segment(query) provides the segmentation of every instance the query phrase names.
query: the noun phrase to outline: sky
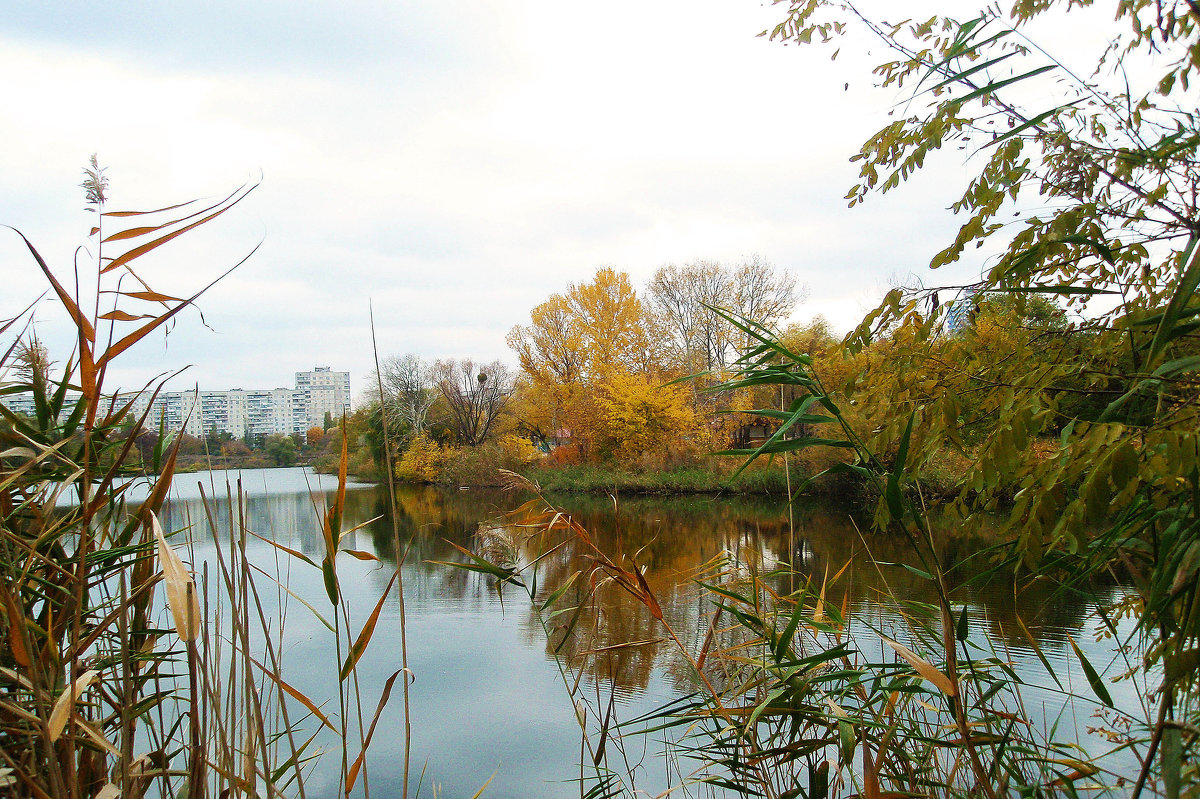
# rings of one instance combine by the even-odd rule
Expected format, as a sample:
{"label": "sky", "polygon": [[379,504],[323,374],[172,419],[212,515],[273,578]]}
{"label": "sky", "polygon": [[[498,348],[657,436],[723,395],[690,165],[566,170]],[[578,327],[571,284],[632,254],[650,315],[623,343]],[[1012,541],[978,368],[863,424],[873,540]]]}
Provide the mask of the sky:
{"label": "sky", "polygon": [[[882,53],[850,52],[831,62],[829,49],[788,47],[757,35],[783,18],[784,6],[746,0],[612,0],[604,4],[541,0],[417,0],[286,3],[275,0],[156,3],[116,0],[106,3],[16,4],[0,25],[0,175],[0,222],[24,232],[65,284],[95,263],[81,183],[83,166],[94,152],[111,180],[109,210],[156,208],[194,198],[218,199],[247,182],[259,185],[236,209],[146,258],[139,272],[157,291],[185,297],[258,248],[254,255],[208,292],[166,335],[156,334],[125,355],[109,374],[109,388],[136,388],[163,374],[175,389],[273,388],[318,365],[351,372],[356,395],[373,367],[371,318],[380,353],[516,361],[504,338],[539,303],[607,266],[627,271],[638,288],[664,263],[762,256],[807,289],[794,321],[823,315],[842,331],[850,329],[894,281],[919,279],[928,285],[971,280],[987,265],[975,255],[949,274],[930,273],[926,265],[958,229],[948,207],[971,171],[965,153],[950,151],[901,190],[848,210],[844,198],[858,171],[849,160],[866,137],[886,124],[900,97],[876,88],[868,68]],[[0,228],[0,319],[14,316],[46,289],[45,281],[18,236]],[[62,309],[45,299],[34,310],[35,327],[60,363],[72,348]]]}

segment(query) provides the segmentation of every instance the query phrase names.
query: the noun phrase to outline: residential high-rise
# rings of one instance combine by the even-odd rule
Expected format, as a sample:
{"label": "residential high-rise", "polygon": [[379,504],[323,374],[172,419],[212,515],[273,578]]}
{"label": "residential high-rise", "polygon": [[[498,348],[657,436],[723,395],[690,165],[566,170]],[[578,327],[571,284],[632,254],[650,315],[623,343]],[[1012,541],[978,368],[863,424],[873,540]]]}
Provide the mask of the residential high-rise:
{"label": "residential high-rise", "polygon": [[334,420],[339,420],[342,416],[350,414],[350,372],[334,372],[328,367],[317,366],[313,371],[295,373],[295,388],[298,393],[303,393],[302,403],[307,415],[307,427],[322,426],[327,414]]}
{"label": "residential high-rise", "polygon": [[[168,431],[181,431],[200,438],[212,432],[227,433],[238,438],[256,438],[274,433],[304,433],[311,427],[323,425],[327,413],[335,421],[351,411],[350,372],[334,372],[328,367],[315,367],[313,371],[296,373],[295,387],[264,390],[245,390],[240,388],[223,391],[184,391],[125,393],[116,395],[118,402],[130,402],[133,419],[145,416],[147,429],[157,429],[163,424]],[[37,412],[30,394],[13,394],[0,397],[0,401],[11,410],[29,416]]]}

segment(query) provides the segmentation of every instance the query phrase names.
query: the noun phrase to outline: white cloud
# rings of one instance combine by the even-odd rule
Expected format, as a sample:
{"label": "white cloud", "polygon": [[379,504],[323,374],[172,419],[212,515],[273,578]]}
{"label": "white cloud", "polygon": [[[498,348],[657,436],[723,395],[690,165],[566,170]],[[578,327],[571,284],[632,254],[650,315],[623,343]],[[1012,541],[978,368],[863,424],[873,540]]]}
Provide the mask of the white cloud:
{"label": "white cloud", "polygon": [[[509,358],[503,335],[545,297],[611,263],[642,281],[664,262],[758,254],[793,271],[812,293],[800,316],[821,312],[846,329],[888,273],[919,269],[953,231],[953,219],[928,209],[945,205],[963,173],[954,156],[898,199],[881,198],[849,213],[842,198],[856,173],[847,160],[864,137],[885,123],[888,97],[870,92],[866,74],[819,51],[797,50],[754,37],[780,14],[772,5],[658,0],[585,5],[537,0],[486,3],[349,3],[337,9],[226,3],[216,10],[157,8],[140,22],[98,5],[79,20],[54,19],[25,8],[0,42],[0,70],[13,78],[0,87],[0,167],[7,178],[0,219],[25,231],[64,276],[91,220],[81,212],[80,167],[93,151],[110,167],[116,205],[142,207],[225,193],[262,173],[264,183],[238,208],[145,266],[147,279],[164,291],[191,291],[262,241],[261,251],[202,302],[212,332],[188,314],[162,348],[161,339],[127,359],[115,377],[134,383],[171,366],[194,363],[186,378],[211,388],[285,385],[294,371],[318,364],[351,369],[357,385],[371,367],[367,303],[372,300],[382,351]],[[0,241],[5,292],[0,317],[15,311],[44,286],[18,241]],[[71,344],[48,310],[40,328],[63,349]]]}

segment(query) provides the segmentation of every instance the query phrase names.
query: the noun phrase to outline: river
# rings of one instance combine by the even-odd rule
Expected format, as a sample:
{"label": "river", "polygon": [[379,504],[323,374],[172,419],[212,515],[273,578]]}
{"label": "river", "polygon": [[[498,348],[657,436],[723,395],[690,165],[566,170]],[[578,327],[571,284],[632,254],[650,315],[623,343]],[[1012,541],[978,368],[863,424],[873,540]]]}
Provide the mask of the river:
{"label": "river", "polygon": [[[422,795],[468,797],[488,782],[484,797],[579,796],[580,733],[558,662],[577,663],[585,640],[579,632],[555,656],[556,636],[553,622],[549,639],[529,599],[511,585],[502,595],[488,576],[444,565],[467,560],[452,544],[471,549],[480,522],[496,517],[528,498],[495,491],[400,487],[394,519],[401,544],[409,548],[403,571],[412,725],[411,788],[422,782]],[[820,582],[850,564],[827,592],[828,605],[871,616],[877,626],[905,638],[895,600],[924,601],[931,597],[928,584],[906,568],[876,564],[910,562],[903,542],[862,536],[846,510],[818,501],[795,507],[791,526],[784,502],[703,496],[664,499],[565,497],[555,500],[591,531],[599,547],[615,558],[622,554],[635,558],[673,627],[696,645],[704,635],[709,609],[693,581],[699,567],[722,552],[735,553],[743,563],[766,570],[783,561]],[[178,475],[162,515],[164,527],[189,539],[189,559],[212,583],[218,546],[230,547],[230,530],[245,525],[249,560],[284,582],[292,595],[272,590],[267,598],[287,682],[335,714],[338,661],[330,633],[298,597],[331,619],[321,571],[267,543],[273,541],[319,563],[325,551],[319,521],[335,485],[331,478],[295,468]],[[1108,641],[1098,641],[1090,614],[1095,602],[1110,600],[1120,588],[1098,586],[1091,595],[1051,593],[1050,586],[1035,585],[1019,593],[1007,582],[964,591],[958,598],[968,611],[973,636],[985,636],[1020,672],[1036,682],[1043,667],[1016,619],[1020,617],[1064,683],[1086,693],[1086,685],[1069,641],[1073,639],[1099,669],[1119,670]],[[338,578],[354,631],[362,625],[387,586],[396,557],[395,536],[386,489],[364,484],[349,485],[343,529],[361,527],[343,538],[342,547],[361,554],[338,556]],[[583,694],[603,711],[611,687],[615,716],[628,720],[693,689],[689,668],[672,645],[662,641],[616,651],[580,677]],[[369,720],[386,679],[400,667],[399,604],[395,595],[384,602],[374,636],[358,664],[363,711]],[[403,710],[398,686],[380,720],[366,765],[372,796],[399,797],[403,778]],[[654,622],[626,593],[608,586],[599,615],[585,622],[590,650],[624,641],[654,641],[662,636]],[[1086,733],[1092,707],[1064,706],[1060,693],[1049,688],[1026,699],[1079,732],[1080,745],[1091,750],[1107,746]],[[656,794],[672,781],[657,754],[661,744],[655,739],[627,746],[640,786]],[[334,795],[341,741],[320,733],[315,742],[326,750],[305,780],[309,797]],[[540,598],[580,562],[567,555],[542,562]],[[1139,712],[1145,689],[1130,680],[1109,684],[1116,705]],[[961,560],[982,543],[949,538],[942,554],[947,563]],[[867,634],[862,648],[879,647],[878,637]],[[312,732],[318,727],[312,718],[298,725]]]}

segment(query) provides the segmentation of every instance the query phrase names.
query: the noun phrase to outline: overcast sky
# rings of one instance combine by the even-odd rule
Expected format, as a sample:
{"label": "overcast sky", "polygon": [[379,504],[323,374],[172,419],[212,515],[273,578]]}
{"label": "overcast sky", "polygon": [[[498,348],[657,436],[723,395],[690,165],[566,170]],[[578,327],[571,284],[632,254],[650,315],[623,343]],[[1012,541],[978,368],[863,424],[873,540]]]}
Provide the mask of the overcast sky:
{"label": "overcast sky", "polygon": [[[24,231],[65,281],[91,224],[79,186],[85,161],[96,151],[111,180],[111,209],[156,207],[196,197],[220,197],[249,180],[262,183],[241,206],[146,264],[146,278],[156,289],[179,295],[200,286],[262,242],[260,251],[201,300],[205,323],[189,312],[168,336],[145,342],[110,374],[110,388],[139,386],[160,372],[190,366],[172,388],[290,387],[294,372],[322,365],[351,372],[356,394],[372,366],[368,303],[373,303],[380,353],[515,361],[503,338],[536,304],[607,265],[629,272],[638,288],[662,263],[761,255],[809,288],[796,320],[820,314],[848,330],[895,277],[915,273],[930,284],[978,274],[980,261],[943,277],[924,268],[957,227],[947,210],[970,167],[953,151],[909,188],[848,211],[843,197],[857,175],[849,159],[865,137],[884,125],[897,96],[876,90],[864,65],[881,60],[780,45],[756,35],[779,20],[784,8],[747,0],[612,0],[602,4],[552,0],[399,0],[395,2],[284,3],[277,0],[107,3],[14,4],[0,24],[0,126],[0,222]],[[0,318],[13,315],[44,290],[45,283],[14,233],[0,235]],[[38,330],[61,362],[69,350],[61,311],[47,301],[36,312]]]}

